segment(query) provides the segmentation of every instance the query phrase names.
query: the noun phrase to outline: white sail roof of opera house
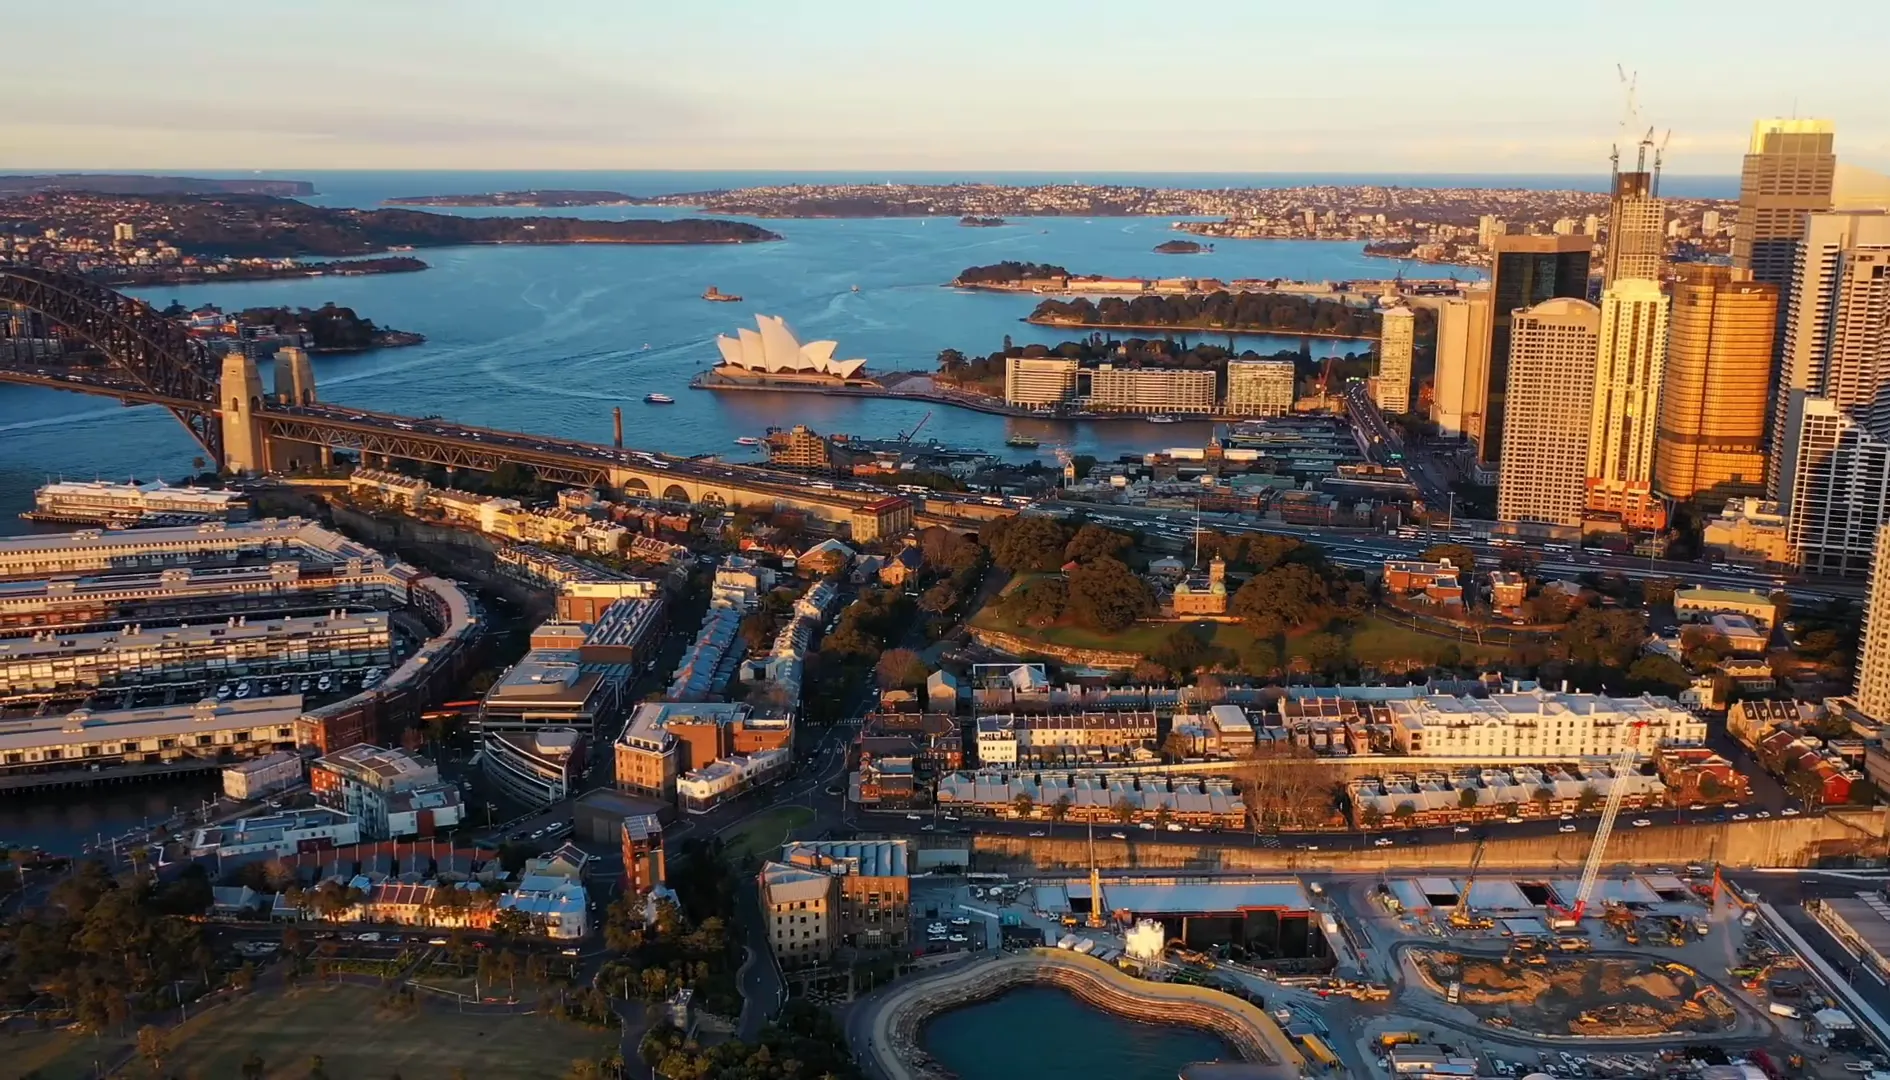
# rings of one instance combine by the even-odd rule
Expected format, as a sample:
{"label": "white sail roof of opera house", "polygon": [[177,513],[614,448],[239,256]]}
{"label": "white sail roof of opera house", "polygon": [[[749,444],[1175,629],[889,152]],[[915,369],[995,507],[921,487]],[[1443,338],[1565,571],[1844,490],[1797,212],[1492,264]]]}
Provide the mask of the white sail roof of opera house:
{"label": "white sail roof of opera house", "polygon": [[735,338],[719,334],[716,343],[726,364],[753,371],[770,373],[813,372],[844,378],[854,377],[866,364],[865,359],[835,360],[833,355],[837,342],[825,340],[802,344],[780,316],[756,315],[758,330],[739,329]]}

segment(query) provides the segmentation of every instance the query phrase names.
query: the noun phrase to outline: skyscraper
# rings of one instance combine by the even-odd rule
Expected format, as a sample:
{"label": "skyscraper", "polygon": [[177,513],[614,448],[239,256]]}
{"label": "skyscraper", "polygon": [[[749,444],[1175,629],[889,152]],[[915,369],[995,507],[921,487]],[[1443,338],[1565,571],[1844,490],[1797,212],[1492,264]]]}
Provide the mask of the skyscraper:
{"label": "skyscraper", "polygon": [[1597,346],[1601,325],[1601,310],[1581,299],[1557,298],[1514,313],[1509,330],[1509,447],[1501,458],[1497,516],[1503,521],[1557,527],[1540,531],[1555,532],[1579,529],[1583,518],[1592,403],[1595,395]]}
{"label": "skyscraper", "polygon": [[1861,636],[1862,640],[1855,686],[1855,695],[1859,708],[1872,717],[1881,720],[1890,718],[1890,525],[1878,530],[1870,577]]}
{"label": "skyscraper", "polygon": [[1842,408],[1832,400],[1795,391],[1784,445],[1780,510],[1786,521],[1786,541],[1791,559],[1807,573],[1860,577],[1869,572],[1879,529],[1890,519],[1890,425],[1880,413]]}
{"label": "skyscraper", "polygon": [[[1793,299],[1795,246],[1804,233],[1806,214],[1831,209],[1836,165],[1833,124],[1828,119],[1770,118],[1755,122],[1742,167],[1739,207],[1732,240],[1733,266],[1750,272],[1753,280],[1778,289],[1778,323],[1783,328]],[[1783,407],[1790,395],[1782,383],[1784,334],[1775,337],[1773,363],[1768,384],[1768,399]],[[1776,467],[1782,434],[1775,423],[1769,434],[1768,449],[1774,468],[1768,475],[1769,490],[1775,497],[1779,494]]]}
{"label": "skyscraper", "polygon": [[1496,237],[1493,262],[1492,311],[1489,357],[1483,385],[1470,388],[1474,397],[1485,403],[1477,461],[1486,470],[1499,463],[1505,442],[1506,401],[1509,387],[1511,318],[1514,312],[1557,298],[1586,299],[1592,244],[1585,236],[1503,236]]}
{"label": "skyscraper", "polygon": [[1586,506],[1590,512],[1617,514],[1627,527],[1657,529],[1665,525],[1665,512],[1652,490],[1657,412],[1668,338],[1668,298],[1654,280],[1627,277],[1616,281],[1603,292],[1588,445]]}
{"label": "skyscraper", "polygon": [[1661,386],[1653,484],[1658,493],[1674,501],[1702,498],[1718,501],[1761,493],[1765,485],[1765,438],[1770,418],[1767,397],[1777,320],[1776,286],[1750,281],[1744,271],[1704,264],[1675,265],[1666,360]]}
{"label": "skyscraper", "polygon": [[1439,308],[1431,416],[1443,434],[1477,441],[1482,439],[1484,396],[1487,391],[1491,311],[1491,295],[1487,287],[1467,288],[1461,296],[1446,298]]}
{"label": "skyscraper", "polygon": [[1769,118],[1756,121],[1743,163],[1738,216],[1733,239],[1733,266],[1751,271],[1755,281],[1780,286],[1782,302],[1789,301],[1794,244],[1803,234],[1803,215],[1830,209],[1836,163],[1833,125],[1830,120]]}
{"label": "skyscraper", "polygon": [[[1773,446],[1783,446],[1794,393],[1828,397],[1844,409],[1873,403],[1890,385],[1890,341],[1884,322],[1890,315],[1890,281],[1883,278],[1890,260],[1890,214],[1874,211],[1805,214],[1803,237],[1798,243],[1782,350],[1782,372],[1774,405]],[[1781,499],[1790,479],[1781,474],[1783,455],[1775,451],[1767,489]]]}
{"label": "skyscraper", "polygon": [[1386,413],[1403,414],[1411,411],[1411,390],[1415,329],[1415,313],[1408,308],[1399,307],[1384,311],[1381,316],[1381,332],[1378,369],[1375,385],[1377,406]]}
{"label": "skyscraper", "polygon": [[1665,206],[1656,193],[1657,174],[1645,171],[1615,172],[1613,179],[1608,237],[1605,252],[1603,284],[1604,288],[1619,280],[1630,279],[1660,280],[1665,253]]}

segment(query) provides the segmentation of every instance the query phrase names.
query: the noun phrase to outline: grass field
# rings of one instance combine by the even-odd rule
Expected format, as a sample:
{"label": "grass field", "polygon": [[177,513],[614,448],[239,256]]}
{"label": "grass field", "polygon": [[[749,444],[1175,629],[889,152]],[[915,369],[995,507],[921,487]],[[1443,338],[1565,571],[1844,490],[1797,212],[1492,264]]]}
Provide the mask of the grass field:
{"label": "grass field", "polygon": [[[1427,665],[1437,664],[1448,646],[1455,645],[1463,661],[1501,658],[1506,650],[1501,646],[1478,647],[1473,640],[1462,641],[1417,631],[1374,614],[1358,619],[1346,633],[1349,655],[1357,664],[1373,666],[1412,661]],[[974,617],[972,625],[1064,647],[1150,654],[1157,651],[1178,625],[1196,624],[1140,623],[1114,635],[1074,626],[1058,625],[1040,629],[1020,626],[987,606]],[[1240,623],[1211,624],[1211,643],[1238,659],[1246,657],[1256,638]],[[1287,639],[1289,658],[1296,639],[1305,635],[1293,635]]]}
{"label": "grass field", "polygon": [[383,1008],[379,991],[346,985],[249,997],[209,1014],[179,1037],[163,1067],[167,1076],[221,1080],[241,1075],[241,1065],[252,1051],[263,1056],[269,1080],[300,1080],[308,1074],[313,1055],[321,1055],[325,1073],[333,1078],[402,1076],[405,1080],[446,1080],[459,1068],[469,1077],[504,1076],[559,1077],[578,1058],[601,1058],[617,1048],[616,1032],[593,1029],[536,1015],[464,1015],[424,998],[416,1010]]}
{"label": "grass field", "polygon": [[133,1038],[97,1037],[65,1031],[52,1031],[0,1036],[0,1060],[4,1060],[5,1075],[15,1077],[35,1076],[43,1080],[90,1080],[95,1077],[94,1062],[110,1063],[134,1044]]}
{"label": "grass field", "polygon": [[724,835],[726,858],[739,865],[750,858],[764,858],[776,854],[792,830],[806,825],[814,820],[814,812],[806,806],[791,805],[779,807],[760,813]]}

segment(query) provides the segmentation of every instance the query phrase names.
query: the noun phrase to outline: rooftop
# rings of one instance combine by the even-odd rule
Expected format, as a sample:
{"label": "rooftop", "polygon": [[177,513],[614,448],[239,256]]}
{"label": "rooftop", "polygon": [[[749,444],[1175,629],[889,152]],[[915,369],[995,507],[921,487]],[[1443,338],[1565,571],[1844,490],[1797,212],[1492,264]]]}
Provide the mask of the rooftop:
{"label": "rooftop", "polygon": [[195,624],[168,628],[132,626],[108,630],[73,633],[46,631],[35,637],[0,640],[0,660],[19,658],[48,658],[66,655],[136,651],[161,651],[181,645],[215,642],[263,641],[288,637],[309,637],[318,632],[387,631],[388,616],[376,613],[371,614],[261,619],[253,623],[233,618],[227,622]]}
{"label": "rooftop", "polygon": [[397,748],[390,749],[359,742],[318,759],[317,764],[350,777],[382,788],[421,781],[436,775],[434,764],[422,757]]}
{"label": "rooftop", "polygon": [[[1223,880],[1174,878],[1170,879],[1122,879],[1102,881],[1104,899],[1110,910],[1126,909],[1139,914],[1188,914],[1229,913],[1252,910],[1311,911],[1313,904],[1298,880]],[[1068,900],[1090,898],[1088,880],[1075,879],[1051,888],[1061,893],[1063,910],[1068,908]],[[1039,888],[1039,904],[1050,910],[1043,888]],[[1057,899],[1057,893],[1051,893],[1048,899]]]}
{"label": "rooftop", "polygon": [[113,741],[137,741],[240,728],[258,732],[265,728],[290,727],[302,713],[302,696],[293,694],[223,701],[208,699],[191,704],[111,711],[76,710],[69,713],[0,721],[0,751],[21,750],[72,742]]}
{"label": "rooftop", "polygon": [[773,904],[824,900],[830,885],[829,875],[795,866],[771,861],[764,864],[759,876],[766,903]]}
{"label": "rooftop", "polygon": [[876,840],[872,841],[800,841],[783,844],[782,860],[797,865],[817,864],[848,873],[871,877],[903,877],[908,875],[910,848],[905,840]]}
{"label": "rooftop", "polygon": [[501,677],[488,692],[486,702],[491,703],[530,702],[536,704],[550,702],[580,704],[589,698],[599,680],[599,676],[586,673],[575,649],[536,648],[530,651]]}

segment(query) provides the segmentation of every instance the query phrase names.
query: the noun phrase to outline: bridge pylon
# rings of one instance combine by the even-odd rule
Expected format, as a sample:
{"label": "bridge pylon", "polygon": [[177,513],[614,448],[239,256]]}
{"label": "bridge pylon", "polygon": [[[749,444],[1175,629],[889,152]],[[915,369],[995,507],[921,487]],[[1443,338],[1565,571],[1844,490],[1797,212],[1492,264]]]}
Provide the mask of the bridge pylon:
{"label": "bridge pylon", "polygon": [[240,351],[232,350],[222,357],[219,387],[218,412],[221,423],[224,470],[231,473],[258,473],[266,471],[265,443],[260,416],[264,398],[260,376],[254,360]]}

